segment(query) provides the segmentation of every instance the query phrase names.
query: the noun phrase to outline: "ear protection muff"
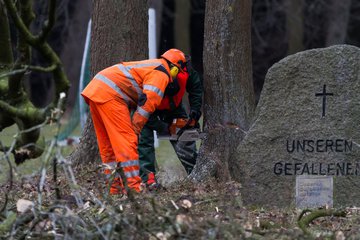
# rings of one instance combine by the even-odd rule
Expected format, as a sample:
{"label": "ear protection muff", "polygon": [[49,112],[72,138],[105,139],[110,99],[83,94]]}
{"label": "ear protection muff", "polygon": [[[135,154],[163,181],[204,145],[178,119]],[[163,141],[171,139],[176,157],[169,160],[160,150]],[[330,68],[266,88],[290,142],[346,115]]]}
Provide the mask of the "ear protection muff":
{"label": "ear protection muff", "polygon": [[179,68],[176,66],[172,66],[170,69],[170,74],[174,80],[175,77],[176,79],[176,77],[179,72]]}

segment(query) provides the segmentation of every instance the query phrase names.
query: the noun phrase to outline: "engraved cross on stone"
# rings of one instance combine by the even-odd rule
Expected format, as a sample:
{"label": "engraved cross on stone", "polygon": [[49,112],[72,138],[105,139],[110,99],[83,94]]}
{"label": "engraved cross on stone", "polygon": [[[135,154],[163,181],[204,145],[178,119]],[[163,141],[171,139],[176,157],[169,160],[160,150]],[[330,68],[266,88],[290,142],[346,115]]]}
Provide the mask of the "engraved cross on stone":
{"label": "engraved cross on stone", "polygon": [[331,93],[327,93],[326,90],[326,86],[324,83],[323,88],[323,92],[321,93],[315,93],[315,96],[321,96],[323,97],[322,112],[322,117],[326,116],[325,115],[326,105],[326,96],[332,96],[335,94]]}

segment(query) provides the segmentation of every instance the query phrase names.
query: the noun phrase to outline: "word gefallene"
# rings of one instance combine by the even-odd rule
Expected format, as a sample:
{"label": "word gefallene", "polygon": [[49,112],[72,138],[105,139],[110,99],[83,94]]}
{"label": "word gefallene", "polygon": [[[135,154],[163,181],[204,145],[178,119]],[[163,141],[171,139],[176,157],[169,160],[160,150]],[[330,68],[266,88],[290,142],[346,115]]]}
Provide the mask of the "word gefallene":
{"label": "word gefallene", "polygon": [[274,164],[273,171],[275,175],[305,175],[303,174],[310,175],[324,175],[343,176],[352,175],[356,176],[360,175],[360,163],[349,162],[327,163],[294,163],[278,162]]}

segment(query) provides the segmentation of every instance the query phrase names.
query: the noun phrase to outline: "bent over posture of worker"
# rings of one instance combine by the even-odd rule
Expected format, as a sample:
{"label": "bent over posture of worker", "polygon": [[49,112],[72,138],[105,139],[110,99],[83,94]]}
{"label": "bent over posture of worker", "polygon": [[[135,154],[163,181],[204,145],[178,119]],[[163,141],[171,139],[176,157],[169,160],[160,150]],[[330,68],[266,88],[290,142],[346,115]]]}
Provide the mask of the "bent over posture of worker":
{"label": "bent over posture of worker", "polygon": [[97,74],[82,92],[82,96],[89,105],[95,131],[97,138],[100,155],[103,163],[108,168],[103,172],[112,180],[110,190],[110,194],[117,194],[126,193],[120,174],[115,174],[114,178],[110,178],[113,171],[116,167],[121,167],[126,178],[128,187],[140,193],[141,179],[139,175],[139,160],[137,148],[138,142],[138,137],[143,127],[150,116],[160,104],[167,86],[177,74],[185,63],[185,57],[184,53],[176,49],[171,49],[175,57],[169,61],[165,58],[130,62],[123,62],[104,69]]}
{"label": "bent over posture of worker", "polygon": [[[138,145],[140,164],[140,172],[142,180],[147,186],[149,190],[153,190],[159,187],[155,177],[156,169],[156,163],[153,130],[159,131],[157,133],[167,132],[170,125],[174,119],[189,119],[188,122],[193,120],[197,123],[201,115],[201,111],[203,88],[201,79],[197,72],[191,67],[190,57],[187,55],[186,65],[181,73],[180,71],[175,80],[168,85],[165,91],[165,95],[157,111],[152,114],[141,132],[139,146]],[[178,141],[170,140],[172,145],[187,174],[190,174],[196,162],[197,154],[196,144],[195,141]],[[186,112],[182,103],[182,99],[186,91],[187,92],[190,106],[190,111],[189,116]],[[176,55],[172,56],[168,52],[162,55],[168,59],[176,58]]]}

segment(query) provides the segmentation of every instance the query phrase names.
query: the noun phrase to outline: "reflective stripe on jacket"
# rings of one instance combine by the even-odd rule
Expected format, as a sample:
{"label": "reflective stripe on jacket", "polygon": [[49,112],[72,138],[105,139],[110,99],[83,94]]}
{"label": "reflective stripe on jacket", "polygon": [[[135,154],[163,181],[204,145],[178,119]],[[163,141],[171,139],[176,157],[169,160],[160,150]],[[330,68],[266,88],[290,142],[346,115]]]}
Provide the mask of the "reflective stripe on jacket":
{"label": "reflective stripe on jacket", "polygon": [[129,62],[123,62],[107,68],[99,72],[81,93],[87,102],[90,100],[99,103],[104,103],[112,99],[117,99],[121,101],[125,101],[128,105],[130,109],[137,109],[133,115],[132,120],[135,133],[139,134],[143,126],[152,112],[158,107],[164,95],[165,89],[168,83],[172,80],[170,76],[170,70],[165,59],[152,59],[148,60]]}

